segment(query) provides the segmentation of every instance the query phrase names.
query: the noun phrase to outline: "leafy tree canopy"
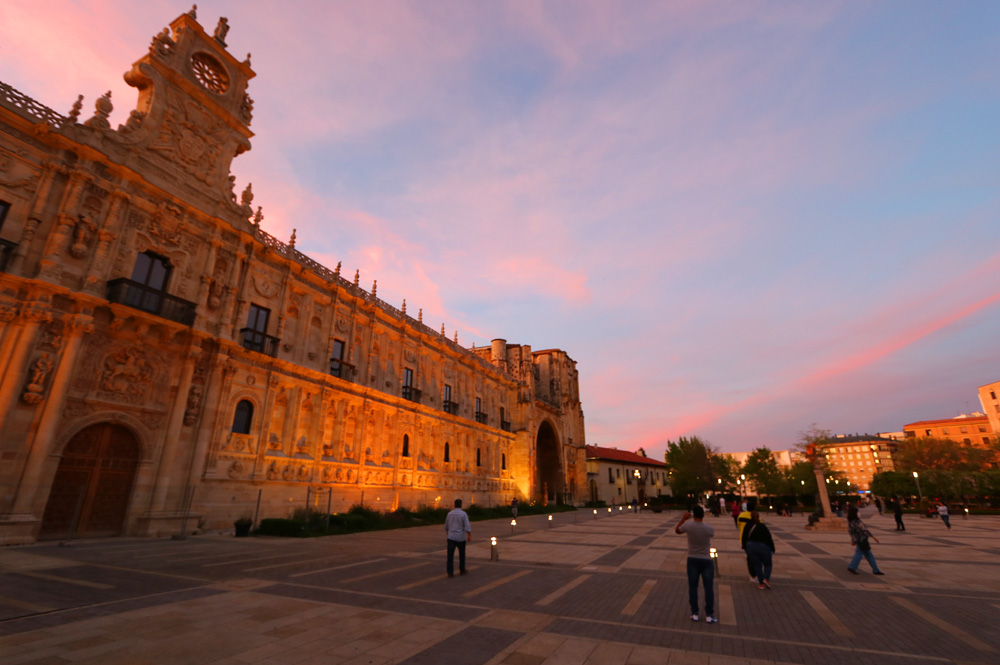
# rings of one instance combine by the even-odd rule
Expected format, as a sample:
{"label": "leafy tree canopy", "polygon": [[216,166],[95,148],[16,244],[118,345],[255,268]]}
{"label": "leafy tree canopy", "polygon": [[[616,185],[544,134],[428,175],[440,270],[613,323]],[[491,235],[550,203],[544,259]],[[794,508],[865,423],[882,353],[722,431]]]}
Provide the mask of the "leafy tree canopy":
{"label": "leafy tree canopy", "polygon": [[782,479],[781,470],[774,458],[770,449],[765,447],[755,449],[749,456],[744,463],[742,471],[753,483],[759,494],[773,495],[779,491]]}
{"label": "leafy tree canopy", "polygon": [[806,458],[810,462],[815,464],[818,459],[825,467],[825,458],[817,453],[816,446],[828,442],[832,437],[832,431],[819,428],[817,423],[813,422],[806,430],[799,432],[799,438],[795,446]]}
{"label": "leafy tree canopy", "polygon": [[714,489],[716,484],[712,461],[715,451],[706,443],[696,436],[689,437],[680,437],[676,443],[668,440],[665,461],[670,477],[673,496],[683,496],[702,493]]}
{"label": "leafy tree canopy", "polygon": [[923,438],[905,439],[899,443],[897,450],[893,454],[894,466],[897,470],[909,472],[927,470],[964,471],[978,471],[988,468],[997,461],[996,450],[991,446],[983,447],[937,438],[925,437]]}

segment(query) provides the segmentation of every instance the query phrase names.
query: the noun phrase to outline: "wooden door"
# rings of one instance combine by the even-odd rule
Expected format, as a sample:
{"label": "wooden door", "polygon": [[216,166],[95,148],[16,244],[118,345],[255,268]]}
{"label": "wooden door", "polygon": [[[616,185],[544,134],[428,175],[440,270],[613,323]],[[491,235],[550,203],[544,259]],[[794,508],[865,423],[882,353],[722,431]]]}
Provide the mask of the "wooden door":
{"label": "wooden door", "polygon": [[[121,536],[139,457],[139,448],[133,435],[123,427],[107,424],[99,424],[84,429],[71,440],[63,454],[55,476],[43,519],[40,538],[89,537]],[[75,533],[71,533],[75,515],[76,519]]]}

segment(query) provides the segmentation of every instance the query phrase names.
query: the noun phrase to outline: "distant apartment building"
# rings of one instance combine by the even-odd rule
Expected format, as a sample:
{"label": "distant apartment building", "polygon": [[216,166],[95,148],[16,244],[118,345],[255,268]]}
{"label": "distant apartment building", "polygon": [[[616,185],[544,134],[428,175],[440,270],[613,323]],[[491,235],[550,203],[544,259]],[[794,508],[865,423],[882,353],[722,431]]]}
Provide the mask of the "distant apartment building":
{"label": "distant apartment building", "polygon": [[825,460],[828,469],[843,474],[848,481],[862,491],[868,492],[875,473],[894,470],[892,456],[898,445],[897,440],[877,435],[856,435],[835,435],[829,442],[818,447]]}
{"label": "distant apartment building", "polygon": [[648,498],[671,494],[666,463],[645,456],[644,451],[640,448],[638,453],[617,449],[586,445],[586,459],[589,497],[592,502],[604,501],[607,505],[631,503],[634,498],[641,502]]}
{"label": "distant apartment building", "polygon": [[[920,421],[904,425],[904,435],[906,439],[923,438],[931,438],[949,440],[959,443],[980,445],[989,444],[995,430],[991,427],[990,419],[984,413],[973,413],[971,414],[962,414],[954,418]],[[993,395],[997,394],[993,388]],[[980,393],[982,397],[982,388]]]}
{"label": "distant apartment building", "polygon": [[[789,469],[796,463],[805,459],[804,455],[800,452],[796,450],[775,450],[770,452],[772,457],[782,471]],[[756,495],[758,491],[751,479],[743,477],[738,484],[737,493],[745,495]],[[753,450],[748,452],[743,452],[721,453],[724,455],[736,461],[741,468],[745,465],[747,460],[753,453]]]}
{"label": "distant apartment building", "polygon": [[992,437],[1000,435],[1000,399],[997,398],[1000,393],[1000,381],[998,381],[979,387],[978,391],[980,400],[985,414],[988,419]]}

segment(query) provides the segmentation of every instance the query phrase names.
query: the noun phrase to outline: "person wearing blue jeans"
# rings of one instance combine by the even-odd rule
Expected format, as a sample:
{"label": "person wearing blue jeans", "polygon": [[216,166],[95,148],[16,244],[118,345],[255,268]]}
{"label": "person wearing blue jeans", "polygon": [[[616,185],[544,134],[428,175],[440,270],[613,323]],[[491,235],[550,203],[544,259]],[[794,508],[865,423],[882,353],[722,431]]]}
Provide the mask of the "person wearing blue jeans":
{"label": "person wearing blue jeans", "polygon": [[[692,621],[699,621],[698,589],[699,579],[703,582],[705,589],[705,623],[718,623],[714,613],[714,566],[711,556],[711,539],[714,534],[714,527],[703,523],[704,508],[696,505],[691,512],[686,512],[674,529],[676,534],[686,534],[688,543],[687,571]],[[692,518],[692,523],[686,523]]]}
{"label": "person wearing blue jeans", "polygon": [[750,522],[744,527],[741,538],[741,545],[746,550],[748,559],[751,564],[760,589],[771,589],[770,579],[772,568],[772,554],[775,550],[773,539],[766,525],[760,522],[758,511],[752,511]]}
{"label": "person wearing blue jeans", "polygon": [[879,569],[874,556],[871,551],[870,540],[879,542],[877,538],[871,534],[860,519],[857,507],[851,507],[848,513],[848,529],[852,543],[855,547],[855,551],[847,570],[853,574],[858,574],[857,569],[863,556],[872,567],[873,575],[885,575]]}

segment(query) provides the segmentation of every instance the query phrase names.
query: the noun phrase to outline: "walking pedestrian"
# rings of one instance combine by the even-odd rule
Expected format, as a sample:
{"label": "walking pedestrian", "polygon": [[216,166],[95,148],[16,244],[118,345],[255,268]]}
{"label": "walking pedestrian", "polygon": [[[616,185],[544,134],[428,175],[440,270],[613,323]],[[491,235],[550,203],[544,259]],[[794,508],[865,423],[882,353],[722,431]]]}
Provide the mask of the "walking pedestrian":
{"label": "walking pedestrian", "polygon": [[[705,623],[717,623],[718,619],[714,616],[714,567],[710,552],[711,548],[711,539],[714,535],[714,528],[704,523],[704,508],[696,505],[691,512],[685,512],[675,529],[676,534],[686,534],[688,547],[687,572],[692,621],[699,621],[698,589],[699,579],[702,580],[705,590]],[[693,518],[693,522],[687,522]]]}
{"label": "walking pedestrian", "polygon": [[851,507],[848,513],[848,529],[852,544],[856,548],[847,570],[853,574],[858,574],[857,568],[863,556],[871,566],[874,575],[885,575],[879,569],[871,549],[870,540],[878,541],[877,537],[871,534],[859,517],[858,508]]}
{"label": "walking pedestrian", "polygon": [[[752,511],[745,510],[737,516],[737,525],[739,529],[740,542],[743,543],[744,534],[747,527],[750,523],[752,518]],[[757,582],[756,572],[748,552],[746,554],[747,571],[751,582]]]}
{"label": "walking pedestrian", "polygon": [[751,511],[751,521],[744,528],[741,540],[741,545],[746,552],[748,560],[752,566],[760,589],[771,589],[770,577],[772,570],[772,555],[775,550],[773,539],[767,526],[760,522],[758,511]]}
{"label": "walking pedestrian", "polygon": [[951,529],[950,522],[950,518],[948,508],[946,504],[942,502],[939,502],[937,508],[937,512],[942,521],[949,531]]}
{"label": "walking pedestrian", "polygon": [[734,521],[734,525],[739,529],[739,525],[738,518],[741,511],[739,502],[733,501],[731,508],[731,514]]}
{"label": "walking pedestrian", "polygon": [[874,502],[876,508],[880,516],[882,513],[882,504],[879,498],[875,496]]}
{"label": "walking pedestrian", "polygon": [[897,531],[905,531],[905,526],[902,517],[902,509],[901,500],[897,497],[893,496],[890,505],[893,511]]}
{"label": "walking pedestrian", "polygon": [[467,515],[462,509],[462,499],[454,499],[454,509],[446,515],[445,528],[447,535],[447,574],[449,578],[454,577],[454,553],[457,548],[459,552],[459,570],[461,575],[466,575],[466,543],[471,541],[471,526]]}

